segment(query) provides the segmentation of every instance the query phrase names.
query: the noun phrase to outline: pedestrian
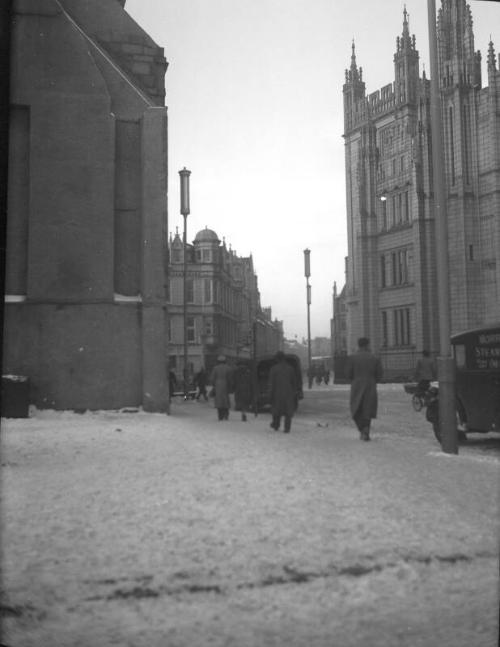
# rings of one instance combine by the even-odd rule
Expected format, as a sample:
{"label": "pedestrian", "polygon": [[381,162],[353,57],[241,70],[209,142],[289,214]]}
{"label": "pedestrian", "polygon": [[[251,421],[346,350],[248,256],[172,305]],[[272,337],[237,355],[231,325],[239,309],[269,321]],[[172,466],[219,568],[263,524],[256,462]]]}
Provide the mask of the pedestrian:
{"label": "pedestrian", "polygon": [[234,383],[235,411],[241,411],[241,417],[242,421],[247,421],[246,413],[250,408],[252,404],[253,394],[252,374],[248,365],[240,361],[237,365],[233,375]]}
{"label": "pedestrian", "polygon": [[295,372],[290,364],[287,363],[285,355],[282,351],[278,351],[275,356],[276,362],[271,368],[269,374],[269,391],[271,407],[272,421],[270,426],[278,432],[281,422],[281,418],[284,417],[284,433],[290,433],[291,421],[296,408],[297,385]]}
{"label": "pedestrian", "polygon": [[327,369],[325,372],[324,377],[324,381],[326,386],[327,385],[328,386],[330,379],[330,371]]}
{"label": "pedestrian", "polygon": [[198,388],[198,392],[196,396],[196,400],[199,401],[201,395],[206,402],[208,399],[207,391],[206,389],[208,376],[203,366],[202,366],[199,371],[195,374],[194,379],[194,385]]}
{"label": "pedestrian", "polygon": [[171,399],[172,396],[177,387],[177,379],[173,370],[169,370],[169,398]]}
{"label": "pedestrian", "polygon": [[217,356],[217,363],[212,372],[209,380],[215,392],[214,397],[214,405],[217,410],[219,421],[228,420],[230,403],[229,394],[231,390],[232,372],[230,368],[226,363],[226,359],[224,355]]}
{"label": "pedestrian", "polygon": [[424,349],[422,352],[422,356],[417,362],[415,373],[415,380],[417,383],[417,394],[423,395],[429,388],[431,381],[435,380],[436,375],[435,366],[433,360],[431,359],[429,351]]}
{"label": "pedestrian", "polygon": [[347,359],[346,376],[351,381],[350,398],[350,408],[352,417],[360,433],[360,440],[369,441],[371,420],[377,416],[377,383],[382,379],[382,368],[380,360],[371,352],[369,339],[363,337],[358,340],[358,352]]}

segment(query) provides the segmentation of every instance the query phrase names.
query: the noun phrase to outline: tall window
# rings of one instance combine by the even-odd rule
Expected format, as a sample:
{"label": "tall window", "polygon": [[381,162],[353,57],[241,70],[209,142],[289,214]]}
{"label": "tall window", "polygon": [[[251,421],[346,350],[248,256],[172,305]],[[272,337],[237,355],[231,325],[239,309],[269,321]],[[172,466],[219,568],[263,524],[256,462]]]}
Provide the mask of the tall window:
{"label": "tall window", "polygon": [[386,259],[385,255],[381,255],[380,260],[380,279],[381,287],[383,288],[387,287],[386,270]]}
{"label": "tall window", "polygon": [[383,200],[382,203],[382,229],[385,230],[387,229],[387,200]]}
{"label": "tall window", "polygon": [[394,226],[397,222],[397,196],[393,194],[392,199],[392,219],[391,226]]}
{"label": "tall window", "polygon": [[186,302],[189,303],[194,303],[194,280],[192,279],[186,279]]}
{"label": "tall window", "polygon": [[449,127],[450,147],[449,151],[450,159],[451,183],[453,185],[455,185],[455,162],[454,139],[453,116],[453,108],[449,106]]}
{"label": "tall window", "polygon": [[402,193],[399,193],[398,196],[398,222],[402,222],[403,218],[402,209]]}
{"label": "tall window", "polygon": [[391,259],[392,279],[392,285],[398,285],[397,274],[397,252],[393,252],[391,255]]}
{"label": "tall window", "polygon": [[394,321],[394,341],[396,346],[407,346],[411,344],[410,323],[410,308],[403,308],[401,309],[397,309],[393,311]]}
{"label": "tall window", "polygon": [[409,213],[409,196],[408,191],[405,191],[404,198],[404,220],[406,221],[410,220]]}
{"label": "tall window", "polygon": [[381,315],[382,317],[382,347],[385,347],[384,348],[388,346],[388,315],[387,311],[382,311]]}
{"label": "tall window", "polygon": [[467,184],[470,182],[469,171],[469,128],[468,124],[470,123],[469,114],[469,106],[464,103],[462,116],[463,128],[463,155],[465,170],[465,180]]}
{"label": "tall window", "polygon": [[409,281],[409,253],[407,249],[403,249],[391,253],[391,271],[392,285],[397,286],[407,284]]}
{"label": "tall window", "polygon": [[195,341],[195,318],[193,317],[187,317],[186,325],[187,341],[189,343],[194,343]]}
{"label": "tall window", "polygon": [[203,281],[204,287],[204,303],[208,304],[213,302],[213,284],[212,279],[205,278]]}

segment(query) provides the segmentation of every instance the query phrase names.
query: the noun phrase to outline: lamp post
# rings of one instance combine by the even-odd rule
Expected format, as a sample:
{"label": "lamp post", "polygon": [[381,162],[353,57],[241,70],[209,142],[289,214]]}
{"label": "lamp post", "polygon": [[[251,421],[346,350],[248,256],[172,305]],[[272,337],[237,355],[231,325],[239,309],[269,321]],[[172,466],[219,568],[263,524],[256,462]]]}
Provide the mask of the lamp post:
{"label": "lamp post", "polygon": [[188,389],[187,385],[188,377],[188,356],[187,333],[187,238],[187,217],[190,212],[190,204],[189,179],[191,172],[184,167],[179,173],[180,177],[180,213],[182,214],[184,222],[183,231],[183,350],[184,354],[183,367],[184,399],[187,400],[188,394]]}
{"label": "lamp post", "polygon": [[441,113],[439,90],[438,63],[436,28],[436,15],[435,0],[428,0],[428,19],[431,77],[431,118],[434,204],[436,228],[436,261],[439,313],[439,332],[440,352],[437,362],[439,389],[439,422],[442,440],[442,449],[446,453],[458,454],[458,442],[455,403],[455,362],[451,355],[450,334],[450,302],[448,248],[448,226],[447,217]]}
{"label": "lamp post", "polygon": [[307,312],[307,323],[308,345],[308,375],[312,374],[311,373],[311,342],[310,319],[311,291],[311,287],[309,283],[310,271],[310,250],[305,248],[304,253],[304,274],[306,278],[306,290]]}

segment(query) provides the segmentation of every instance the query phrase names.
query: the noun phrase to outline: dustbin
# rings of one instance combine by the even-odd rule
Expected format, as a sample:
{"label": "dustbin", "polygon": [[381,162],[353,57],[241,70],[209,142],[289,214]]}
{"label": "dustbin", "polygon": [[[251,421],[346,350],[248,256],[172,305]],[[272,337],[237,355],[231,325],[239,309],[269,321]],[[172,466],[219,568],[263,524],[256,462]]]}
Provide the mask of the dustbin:
{"label": "dustbin", "polygon": [[1,401],[1,413],[2,417],[11,418],[25,418],[29,417],[29,391],[30,387],[29,378],[25,376],[15,375],[4,375],[2,378]]}

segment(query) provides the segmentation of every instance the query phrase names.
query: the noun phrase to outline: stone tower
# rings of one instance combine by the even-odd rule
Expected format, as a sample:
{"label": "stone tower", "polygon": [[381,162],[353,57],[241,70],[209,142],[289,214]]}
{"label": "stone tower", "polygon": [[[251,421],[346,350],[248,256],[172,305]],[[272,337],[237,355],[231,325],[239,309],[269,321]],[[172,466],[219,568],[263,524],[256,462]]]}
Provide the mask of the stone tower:
{"label": "stone tower", "polygon": [[[367,95],[353,45],[350,64],[343,87],[348,245],[346,268],[347,351],[354,351],[358,336],[367,335],[383,360],[387,375],[411,375],[416,358],[423,348],[438,352],[438,315],[430,115],[430,84],[424,73],[420,76],[415,36],[410,34],[408,14],[405,7],[401,35],[397,37],[394,58],[394,81]],[[488,54],[488,88],[481,88],[480,52],[475,52],[471,12],[464,0],[442,0],[438,21],[439,76],[443,121],[448,201],[451,310],[452,333],[500,320],[500,178],[499,71],[492,42]]]}

